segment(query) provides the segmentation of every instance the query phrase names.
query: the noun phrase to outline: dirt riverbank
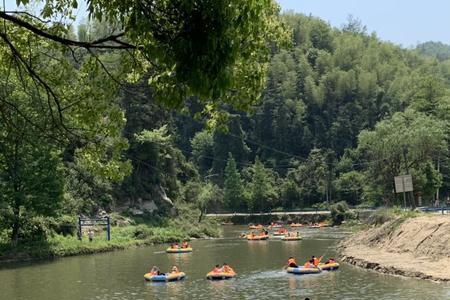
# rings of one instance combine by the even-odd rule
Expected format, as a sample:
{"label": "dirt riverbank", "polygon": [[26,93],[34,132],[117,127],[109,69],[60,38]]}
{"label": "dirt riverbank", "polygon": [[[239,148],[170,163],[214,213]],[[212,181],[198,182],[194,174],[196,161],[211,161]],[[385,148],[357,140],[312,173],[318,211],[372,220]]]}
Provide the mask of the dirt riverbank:
{"label": "dirt riverbank", "polygon": [[351,264],[385,273],[438,281],[450,281],[450,216],[424,216],[405,220],[397,219],[377,227],[354,234],[340,243],[341,260]]}

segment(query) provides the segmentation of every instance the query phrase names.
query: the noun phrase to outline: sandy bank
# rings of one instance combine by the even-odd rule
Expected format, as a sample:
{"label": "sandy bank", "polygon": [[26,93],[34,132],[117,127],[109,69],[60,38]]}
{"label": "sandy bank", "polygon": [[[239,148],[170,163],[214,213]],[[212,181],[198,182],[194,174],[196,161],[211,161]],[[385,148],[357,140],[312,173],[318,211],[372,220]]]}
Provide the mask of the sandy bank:
{"label": "sandy bank", "polygon": [[404,220],[398,219],[387,223],[381,226],[360,232],[344,240],[340,245],[342,260],[351,264],[389,274],[393,274],[439,281],[450,281],[450,216],[426,216]]}

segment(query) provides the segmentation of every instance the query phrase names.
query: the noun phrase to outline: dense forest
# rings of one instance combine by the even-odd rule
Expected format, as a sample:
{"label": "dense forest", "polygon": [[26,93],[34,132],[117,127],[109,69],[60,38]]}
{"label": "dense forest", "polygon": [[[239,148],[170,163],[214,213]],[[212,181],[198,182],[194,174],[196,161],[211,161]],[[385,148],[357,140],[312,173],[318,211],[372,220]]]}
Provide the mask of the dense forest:
{"label": "dense forest", "polygon": [[[227,44],[218,46],[219,59],[193,61],[182,42],[175,46],[165,43],[167,36],[154,34],[159,43],[147,55],[159,57],[160,65],[140,64],[111,50],[111,43],[94,57],[91,48],[82,46],[91,41],[100,41],[106,33],[116,32],[114,26],[96,22],[89,22],[63,34],[81,44],[80,51],[57,51],[41,40],[25,36],[11,44],[4,33],[0,46],[8,55],[1,55],[1,93],[0,157],[1,223],[5,230],[2,234],[19,238],[19,225],[27,227],[27,220],[44,216],[95,215],[99,210],[114,211],[132,215],[164,216],[177,213],[177,207],[186,204],[201,211],[264,211],[321,207],[341,201],[357,206],[403,205],[402,198],[394,193],[394,176],[412,173],[415,191],[408,199],[408,206],[433,204],[435,197],[446,198],[450,191],[449,131],[450,117],[450,61],[448,46],[427,42],[414,49],[405,49],[380,39],[354,19],[338,30],[316,17],[287,13],[282,16],[284,27],[265,34],[258,40],[260,22],[249,28],[255,37],[251,48],[238,59],[240,69],[231,71],[221,64],[231,60],[239,51]],[[212,63],[221,77],[199,72]],[[178,58],[188,62],[177,70],[171,70],[170,63]],[[253,54],[258,62],[271,58],[267,67],[246,61]],[[255,47],[271,43],[270,51],[254,52]],[[55,90],[43,84],[42,78],[59,84]],[[236,86],[226,94],[217,95],[209,91],[226,89]],[[129,71],[131,65],[145,75],[139,76]],[[128,47],[125,42],[114,39],[116,47]],[[11,75],[11,64],[19,60],[17,70]],[[258,102],[257,87],[263,84],[263,90]],[[282,40],[289,35],[289,41],[275,43],[275,39]],[[35,53],[27,50],[31,46],[41,50]],[[25,57],[18,55],[16,49],[25,51]],[[190,44],[192,51],[204,51]],[[32,65],[43,78],[33,73]],[[170,100],[160,100],[169,93]],[[251,32],[241,31],[243,37]]]}
{"label": "dense forest", "polygon": [[433,204],[437,191],[443,199],[449,192],[448,146],[450,97],[448,86],[450,66],[444,61],[422,55],[427,44],[419,45],[417,50],[407,50],[379,39],[375,34],[368,34],[358,20],[351,20],[341,29],[334,29],[320,19],[294,14],[284,14],[285,22],[293,29],[292,48],[274,51],[270,64],[268,81],[260,102],[252,107],[251,112],[243,112],[225,104],[220,108],[226,113],[221,125],[211,128],[201,114],[201,107],[194,97],[183,111],[170,112],[152,101],[151,91],[147,90],[137,97],[125,92],[120,98],[127,115],[126,132],[136,133],[145,130],[147,138],[144,144],[142,136],[127,136],[131,145],[126,157],[133,163],[132,175],[114,189],[112,199],[117,203],[155,200],[161,204],[161,190],[172,200],[199,203],[200,207],[215,211],[267,211],[275,209],[296,209],[308,207],[325,207],[330,203],[343,201],[356,206],[403,205],[394,192],[394,176],[411,173],[414,179],[415,193],[410,198],[408,206]]}

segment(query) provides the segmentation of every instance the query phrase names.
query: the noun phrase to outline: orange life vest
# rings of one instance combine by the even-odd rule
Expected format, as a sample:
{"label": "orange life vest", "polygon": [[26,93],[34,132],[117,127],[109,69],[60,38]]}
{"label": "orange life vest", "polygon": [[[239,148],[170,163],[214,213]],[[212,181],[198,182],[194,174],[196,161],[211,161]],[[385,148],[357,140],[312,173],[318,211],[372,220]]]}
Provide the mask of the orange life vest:
{"label": "orange life vest", "polygon": [[311,268],[314,266],[312,265],[311,264],[309,261],[304,264],[304,268]]}
{"label": "orange life vest", "polygon": [[315,257],[313,260],[313,262],[314,266],[318,266],[319,264],[319,259]]}
{"label": "orange life vest", "polygon": [[227,266],[224,266],[223,268],[223,272],[226,273],[233,273],[234,271],[231,267]]}

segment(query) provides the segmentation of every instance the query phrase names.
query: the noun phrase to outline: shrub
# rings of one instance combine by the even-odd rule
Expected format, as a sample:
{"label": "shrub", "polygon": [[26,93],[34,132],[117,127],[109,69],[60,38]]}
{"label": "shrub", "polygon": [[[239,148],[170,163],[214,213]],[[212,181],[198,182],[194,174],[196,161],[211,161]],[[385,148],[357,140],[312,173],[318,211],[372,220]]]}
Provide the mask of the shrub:
{"label": "shrub", "polygon": [[342,224],[343,221],[349,219],[354,219],[355,215],[351,212],[346,202],[345,201],[341,201],[330,206],[332,223],[334,225],[338,225]]}
{"label": "shrub", "polygon": [[376,210],[368,217],[367,222],[368,224],[377,226],[383,224],[392,220],[396,217],[393,211],[393,210],[385,208],[380,208]]}
{"label": "shrub", "polygon": [[145,225],[142,224],[135,227],[133,235],[135,239],[146,239],[154,235],[153,229]]}
{"label": "shrub", "polygon": [[51,229],[55,231],[57,234],[61,234],[64,236],[70,235],[74,235],[77,229],[77,217],[75,216],[63,215],[54,220],[56,221],[55,222],[51,224]]}
{"label": "shrub", "polygon": [[46,241],[50,236],[54,234],[53,228],[57,225],[53,218],[37,217],[32,217],[23,222],[19,235],[19,237],[22,242],[39,241]]}

